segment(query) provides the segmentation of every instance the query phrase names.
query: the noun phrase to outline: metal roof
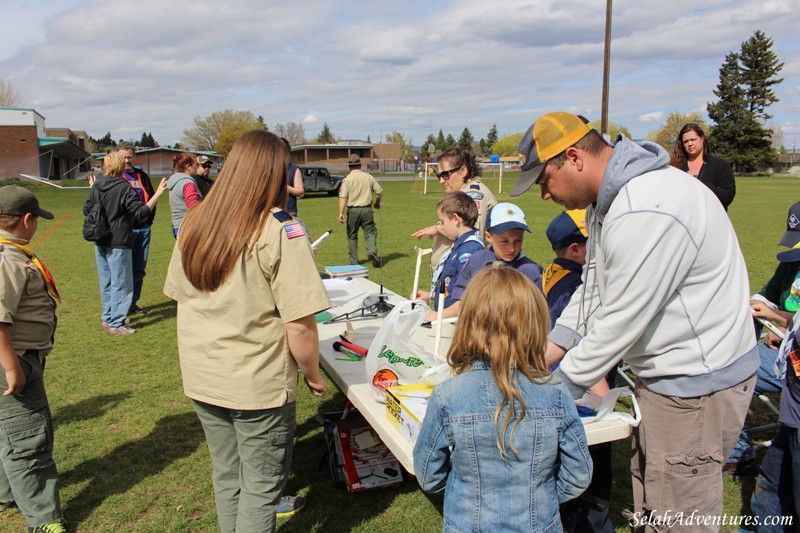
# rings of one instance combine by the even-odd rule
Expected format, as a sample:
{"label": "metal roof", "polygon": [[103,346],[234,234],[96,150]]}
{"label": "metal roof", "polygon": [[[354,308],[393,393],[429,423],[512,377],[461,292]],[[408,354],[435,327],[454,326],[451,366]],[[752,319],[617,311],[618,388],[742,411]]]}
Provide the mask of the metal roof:
{"label": "metal roof", "polygon": [[38,140],[38,145],[40,149],[44,149],[51,150],[60,156],[77,159],[82,159],[91,157],[91,154],[67,138],[51,137],[40,137]]}

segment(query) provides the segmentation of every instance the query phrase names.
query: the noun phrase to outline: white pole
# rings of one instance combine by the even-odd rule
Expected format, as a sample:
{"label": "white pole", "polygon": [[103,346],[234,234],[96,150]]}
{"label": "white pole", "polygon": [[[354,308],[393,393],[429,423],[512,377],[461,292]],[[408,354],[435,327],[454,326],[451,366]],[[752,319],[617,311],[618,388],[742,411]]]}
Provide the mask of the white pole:
{"label": "white pole", "polygon": [[441,358],[440,357],[439,348],[440,350],[441,336],[442,332],[444,303],[445,297],[444,293],[439,293],[437,307],[437,316],[435,334],[435,341],[434,354],[437,359]]}

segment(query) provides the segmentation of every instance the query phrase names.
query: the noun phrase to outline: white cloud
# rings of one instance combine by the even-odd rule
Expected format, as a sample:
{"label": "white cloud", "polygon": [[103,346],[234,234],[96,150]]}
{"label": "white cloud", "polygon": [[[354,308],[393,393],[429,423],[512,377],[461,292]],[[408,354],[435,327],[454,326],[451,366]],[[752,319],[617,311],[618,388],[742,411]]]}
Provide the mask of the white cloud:
{"label": "white cloud", "polygon": [[661,122],[664,117],[664,112],[650,112],[652,113],[647,113],[639,116],[639,122]]}
{"label": "white cloud", "polygon": [[[251,110],[271,124],[293,121],[312,126],[324,120],[342,138],[377,138],[381,132],[397,130],[418,141],[440,129],[457,137],[465,126],[479,139],[496,123],[501,135],[524,130],[540,113],[570,109],[596,121],[600,116],[605,5],[595,0],[495,0],[445,0],[441,2],[376,0],[364,5],[345,0],[310,0],[299,5],[271,0],[216,2],[209,0],[41,0],[29,6],[32,17],[23,9],[6,9],[0,25],[0,79],[11,81],[29,105],[47,117],[48,125],[84,129],[97,138],[110,130],[115,138],[150,131],[161,144],[175,143],[194,118],[225,108]],[[784,83],[776,88],[780,100],[769,109],[779,123],[800,123],[800,44],[797,38],[800,16],[790,0],[722,0],[654,2],[614,1],[609,119],[627,127],[636,138],[659,126],[658,112],[705,110],[718,80],[718,71],[726,53],[735,49],[759,27],[774,39],[779,58],[785,62]],[[17,42],[8,41],[8,30],[27,29]]]}

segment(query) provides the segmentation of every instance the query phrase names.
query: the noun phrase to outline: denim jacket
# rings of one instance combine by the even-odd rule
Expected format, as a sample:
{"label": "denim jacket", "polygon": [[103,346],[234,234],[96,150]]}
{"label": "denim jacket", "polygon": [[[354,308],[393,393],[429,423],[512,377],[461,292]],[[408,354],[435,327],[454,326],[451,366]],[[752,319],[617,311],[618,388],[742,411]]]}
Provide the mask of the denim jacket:
{"label": "denim jacket", "polygon": [[496,442],[494,413],[502,397],[487,363],[477,360],[469,371],[441,383],[433,391],[414,451],[414,466],[419,484],[427,492],[444,492],[444,532],[509,531],[562,531],[558,505],[577,497],[587,488],[591,480],[592,464],[583,427],[566,386],[553,380],[545,384],[539,384],[523,379],[520,385],[527,412],[513,436],[514,453],[509,444],[510,427],[505,436],[507,459],[501,458]]}

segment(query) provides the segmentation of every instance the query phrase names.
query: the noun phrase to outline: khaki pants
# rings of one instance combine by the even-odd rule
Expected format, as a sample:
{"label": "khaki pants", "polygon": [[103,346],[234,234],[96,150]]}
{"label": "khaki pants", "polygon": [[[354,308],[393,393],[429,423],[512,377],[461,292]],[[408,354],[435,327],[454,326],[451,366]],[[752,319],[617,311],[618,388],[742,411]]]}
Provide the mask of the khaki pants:
{"label": "khaki pants", "polygon": [[751,399],[756,379],[755,374],[731,388],[696,398],[680,398],[661,395],[650,391],[639,380],[634,388],[643,419],[633,433],[633,453],[631,467],[634,501],[633,523],[635,532],[665,531],[682,532],[718,531],[719,527],[712,517],[719,517],[723,510],[723,492],[722,467],[738,439]]}

